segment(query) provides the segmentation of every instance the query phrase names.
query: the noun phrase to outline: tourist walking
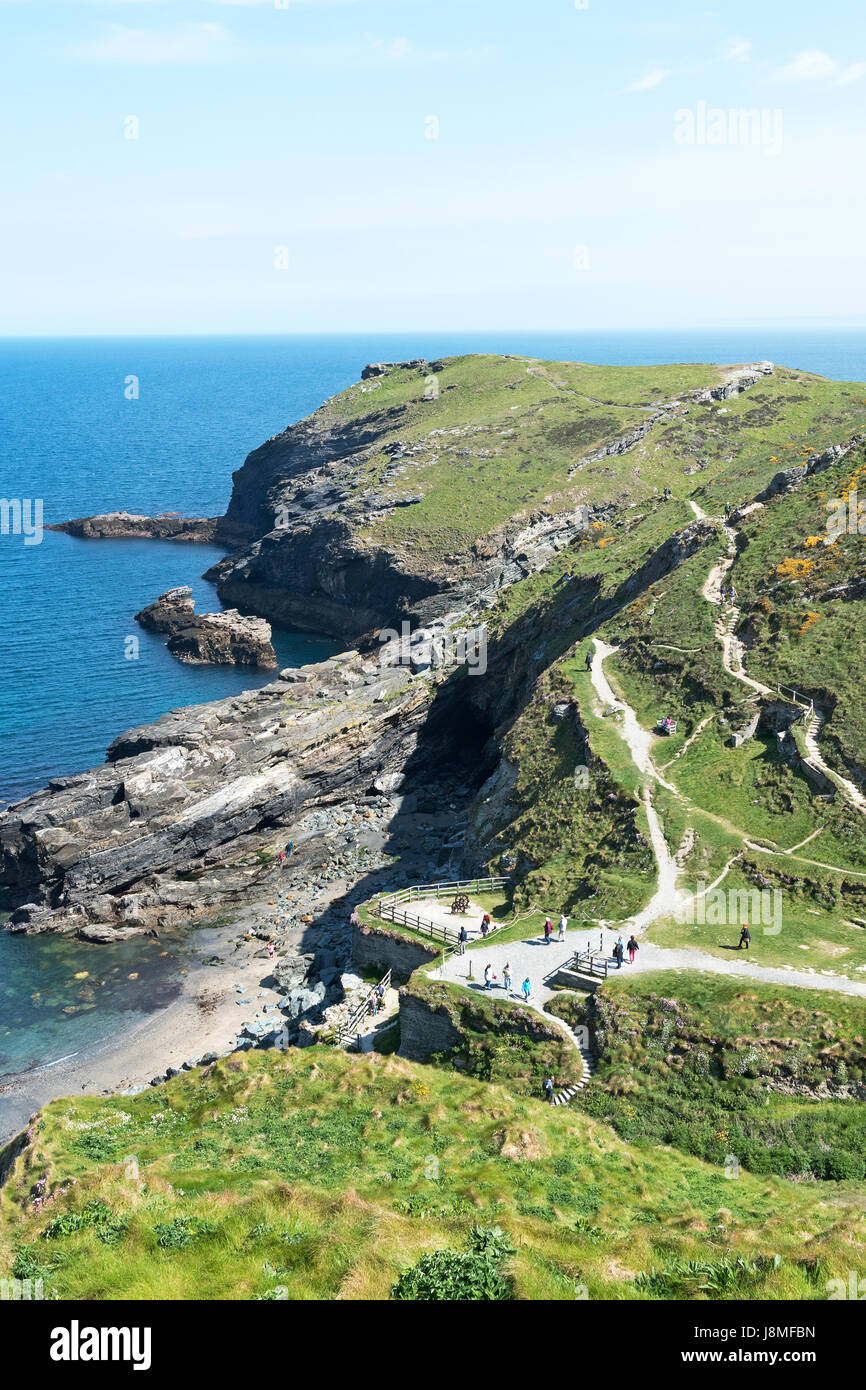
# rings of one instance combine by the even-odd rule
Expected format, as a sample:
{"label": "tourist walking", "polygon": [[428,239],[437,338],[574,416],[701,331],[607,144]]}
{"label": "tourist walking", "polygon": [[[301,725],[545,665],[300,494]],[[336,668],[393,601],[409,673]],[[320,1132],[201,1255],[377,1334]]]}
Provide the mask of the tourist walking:
{"label": "tourist walking", "polygon": [[613,955],[617,963],[617,968],[621,970],[624,956],[624,945],[621,937],[619,937],[613,949]]}
{"label": "tourist walking", "polygon": [[489,990],[492,986],[492,967],[489,963],[485,966],[484,973],[484,987]]}
{"label": "tourist walking", "polygon": [[481,925],[481,931],[482,937],[486,937],[491,925],[491,919],[489,914],[485,913],[482,918]]}
{"label": "tourist walking", "polygon": [[465,925],[461,925],[458,938],[460,949],[460,955],[464,953],[466,944],[468,940],[468,934]]}
{"label": "tourist walking", "polygon": [[563,914],[561,914],[558,925],[558,935],[557,939],[559,943],[564,941],[568,923],[567,917]]}
{"label": "tourist walking", "polygon": [[503,976],[503,987],[508,995],[510,994],[512,986],[511,968],[510,963],[506,963],[504,967]]}
{"label": "tourist walking", "polygon": [[639,945],[633,933],[626,944],[626,948],[628,952],[629,962],[633,964],[634,962],[636,952],[639,950]]}
{"label": "tourist walking", "polygon": [[554,1085],[552,1077],[545,1078],[543,1085],[546,1098],[552,1105],[554,1097]]}
{"label": "tourist walking", "polygon": [[589,649],[586,654],[585,662],[587,671],[591,671],[592,665],[592,651],[593,650]]}
{"label": "tourist walking", "polygon": [[529,1002],[531,991],[531,983],[528,977],[526,977],[523,982],[521,989],[525,1002]]}
{"label": "tourist walking", "polygon": [[751,938],[749,929],[747,924],[743,924],[737,948],[739,950],[744,946],[748,950],[750,946],[750,942]]}
{"label": "tourist walking", "polygon": [[275,948],[273,942],[268,941],[266,947],[268,958],[271,959],[273,958],[275,952]]}
{"label": "tourist walking", "polygon": [[544,936],[545,944],[550,944],[552,937],[553,927],[551,919],[547,917],[544,924]]}

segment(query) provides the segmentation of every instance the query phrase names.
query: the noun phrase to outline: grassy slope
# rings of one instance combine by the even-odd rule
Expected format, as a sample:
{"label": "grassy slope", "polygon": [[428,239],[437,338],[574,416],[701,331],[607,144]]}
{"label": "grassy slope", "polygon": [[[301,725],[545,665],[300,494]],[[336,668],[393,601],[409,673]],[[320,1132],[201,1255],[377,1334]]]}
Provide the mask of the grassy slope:
{"label": "grassy slope", "polygon": [[866,573],[865,536],[846,533],[827,546],[827,502],[848,495],[864,478],[866,450],[861,450],[813,478],[789,496],[772,502],[744,522],[743,534],[747,544],[734,569],[744,620],[750,624],[753,647],[748,659],[750,673],[765,682],[793,683],[818,699],[835,705],[821,742],[822,751],[830,764],[848,775],[848,762],[866,773],[866,702],[863,698],[861,627],[861,599],[827,596],[827,591],[857,580]]}
{"label": "grassy slope", "polygon": [[367,530],[369,540],[440,558],[463,551],[512,516],[537,509],[557,510],[580,503],[628,505],[652,501],[668,485],[679,500],[694,494],[709,499],[716,484],[729,497],[751,496],[782,464],[771,461],[805,442],[844,439],[863,418],[862,388],[781,370],[745,394],[722,404],[690,405],[688,417],[669,425],[660,421],[637,447],[623,456],[582,465],[584,457],[645,421],[649,410],[689,389],[719,384],[724,374],[712,364],[684,364],[661,367],[598,367],[525,358],[476,355],[446,359],[437,367],[438,397],[425,400],[426,378],[420,371],[395,371],[377,381],[361,383],[332,398],[311,419],[316,425],[365,424],[376,430],[378,448],[357,464],[348,490],[400,497],[422,493],[423,501],[388,514]]}
{"label": "grassy slope", "polygon": [[[862,1197],[856,1189],[797,1187],[774,1177],[727,1182],[720,1169],[663,1149],[634,1150],[604,1124],[580,1114],[510,1097],[504,1089],[448,1071],[413,1066],[394,1057],[352,1057],[317,1048],[283,1055],[250,1053],[192,1073],[134,1099],[80,1098],[52,1103],[43,1114],[33,1143],[0,1193],[3,1263],[24,1277],[41,1275],[57,1295],[75,1299],[258,1298],[283,1287],[291,1299],[386,1298],[399,1274],[428,1249],[462,1247],[476,1222],[504,1227],[518,1250],[511,1264],[518,1298],[573,1299],[584,1288],[590,1298],[699,1297],[703,1275],[685,1262],[701,1260],[723,1274],[738,1256],[752,1263],[721,1296],[824,1298],[824,1282],[863,1261]],[[68,1229],[96,1197],[106,1204],[102,1221]],[[54,1198],[34,1211],[28,1192],[43,1177]]]}
{"label": "grassy slope", "polygon": [[[641,1144],[668,1143],[723,1166],[731,1155],[751,1171],[824,1179],[861,1179],[866,1171],[866,1131],[862,1119],[862,1100],[844,1099],[843,1087],[861,1085],[866,1079],[866,1019],[861,1001],[818,992],[788,989],[681,971],[663,972],[608,983],[596,996],[589,1011],[602,1053],[597,1078],[585,1101],[589,1113],[609,1120],[624,1139]],[[823,1087],[841,1098],[820,1100],[794,1091]]]}

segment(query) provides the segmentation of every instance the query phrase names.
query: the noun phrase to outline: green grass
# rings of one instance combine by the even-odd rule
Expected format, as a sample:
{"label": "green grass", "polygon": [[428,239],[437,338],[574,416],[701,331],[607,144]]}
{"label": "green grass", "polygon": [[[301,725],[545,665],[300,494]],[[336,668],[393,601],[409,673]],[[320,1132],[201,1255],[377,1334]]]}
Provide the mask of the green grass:
{"label": "green grass", "polygon": [[[858,1186],[797,1186],[772,1176],[727,1182],[719,1168],[673,1152],[629,1146],[594,1118],[509,1095],[508,1090],[449,1070],[414,1066],[393,1056],[354,1057],[317,1047],[300,1052],[239,1055],[134,1098],[79,1097],[50,1104],[0,1194],[0,1265],[42,1275],[50,1292],[69,1299],[387,1299],[400,1278],[429,1253],[467,1250],[474,1227],[499,1227],[515,1252],[502,1267],[520,1299],[638,1298],[672,1297],[732,1296],[732,1289],[696,1292],[681,1280],[685,1262],[751,1261],[760,1268],[748,1291],[751,1298],[823,1299],[825,1277],[842,1276],[863,1257],[863,1198]],[[124,1232],[114,1245],[99,1240],[100,1223],[77,1225],[49,1240],[42,1233],[63,1213],[81,1213],[94,1199],[104,1202]],[[45,1179],[48,1199],[43,1209],[34,1208],[29,1191],[37,1177]]]}
{"label": "green grass", "polygon": [[658,423],[638,446],[624,455],[585,464],[586,456],[647,420],[647,408],[722,379],[719,368],[711,364],[678,364],[661,367],[611,367],[482,354],[448,358],[436,364],[437,397],[428,400],[426,373],[399,369],[374,382],[360,383],[332,398],[310,418],[314,428],[350,427],[375,434],[377,448],[355,458],[347,487],[352,497],[422,495],[422,500],[384,515],[363,533],[368,540],[441,558],[460,553],[511,517],[538,507],[555,511],[576,503],[607,504],[614,491],[624,505],[655,503],[664,485],[671,487],[678,506],[698,488],[709,500],[716,482],[734,490],[765,483],[777,466],[769,461],[775,449],[783,450],[791,438],[844,438],[864,415],[857,385],[829,382],[782,369],[742,396],[723,403],[691,404],[688,415],[671,424]]}
{"label": "green grass", "polygon": [[664,971],[607,984],[587,1002],[587,1015],[601,1056],[596,1077],[584,1100],[589,1113],[611,1122],[623,1138],[642,1145],[669,1144],[728,1169],[732,1180],[741,1166],[754,1172],[833,1181],[859,1179],[866,1175],[866,1132],[860,1115],[866,1070],[866,1011],[862,1001],[820,992],[749,983],[701,973]]}
{"label": "green grass", "polygon": [[[719,912],[722,920],[717,923],[707,905],[704,910],[705,922],[689,922],[670,917],[657,920],[649,929],[649,938],[660,947],[700,949],[730,962],[739,934],[739,924],[729,894],[763,890],[767,895],[765,916],[772,920],[757,924],[753,906],[748,915],[753,938],[749,956],[760,965],[785,966],[801,971],[831,971],[858,981],[866,961],[866,928],[856,925],[856,919],[866,922],[866,880],[825,870],[781,856],[746,851],[718,886],[726,897],[726,913]],[[681,880],[681,887],[695,891],[699,886],[698,877],[691,872]],[[778,892],[778,923],[773,893]],[[821,840],[815,840],[803,853],[811,851]]]}
{"label": "green grass", "polygon": [[[491,867],[496,868],[504,851],[519,844],[520,859],[513,899],[517,913],[563,911],[572,918],[625,917],[643,905],[652,890],[653,863],[645,832],[644,814],[634,793],[633,765],[619,737],[610,730],[610,763],[596,753],[595,740],[606,732],[582,701],[579,711],[558,722],[552,714],[555,702],[575,696],[574,666],[567,662],[550,668],[539,681],[532,696],[505,738],[505,757],[518,771],[508,806],[492,842]],[[588,730],[592,755],[588,763],[581,728]],[[620,760],[615,764],[612,750],[616,749]]]}

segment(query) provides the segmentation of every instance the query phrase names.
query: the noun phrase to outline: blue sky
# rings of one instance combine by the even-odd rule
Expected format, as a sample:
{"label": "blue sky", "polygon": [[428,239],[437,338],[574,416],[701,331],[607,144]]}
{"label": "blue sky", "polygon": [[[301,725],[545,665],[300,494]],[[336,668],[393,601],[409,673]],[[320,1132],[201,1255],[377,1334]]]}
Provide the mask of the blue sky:
{"label": "blue sky", "polygon": [[[695,0],[494,0],[34,0],[0,0],[0,166],[3,180],[1,334],[278,332],[509,328],[581,330],[866,323],[864,148],[866,131],[866,9],[861,0],[760,0],[705,9]],[[741,131],[732,109],[765,113]]]}

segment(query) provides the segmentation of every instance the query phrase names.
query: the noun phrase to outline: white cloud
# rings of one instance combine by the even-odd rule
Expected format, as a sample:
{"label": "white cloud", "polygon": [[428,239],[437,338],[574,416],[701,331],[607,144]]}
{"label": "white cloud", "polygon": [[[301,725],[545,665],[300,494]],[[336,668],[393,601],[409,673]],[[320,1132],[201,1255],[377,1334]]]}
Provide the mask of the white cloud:
{"label": "white cloud", "polygon": [[777,72],[777,76],[787,80],[813,81],[834,80],[836,85],[847,86],[857,81],[866,74],[866,62],[859,61],[844,67],[832,56],[821,50],[806,50],[795,54],[793,60]]}
{"label": "white cloud", "polygon": [[788,80],[817,80],[833,76],[837,71],[838,66],[835,60],[828,54],[820,50],[808,50],[797,53],[791,61],[781,69],[779,75]]}
{"label": "white cloud", "polygon": [[228,57],[232,46],[232,34],[220,23],[196,23],[162,31],[138,29],[122,25],[111,25],[102,36],[73,46],[72,55],[84,61],[141,65],[182,64],[217,61]]}
{"label": "white cloud", "polygon": [[660,85],[669,75],[669,71],[656,67],[647,72],[644,76],[630,85],[626,90],[632,92],[641,92],[654,89]]}
{"label": "white cloud", "polygon": [[857,62],[842,70],[838,78],[838,85],[848,85],[857,81],[866,74],[866,62]]}
{"label": "white cloud", "polygon": [[752,50],[752,45],[750,41],[739,39],[728,39],[723,47],[722,56],[725,60],[731,61],[744,62],[750,58]]}

